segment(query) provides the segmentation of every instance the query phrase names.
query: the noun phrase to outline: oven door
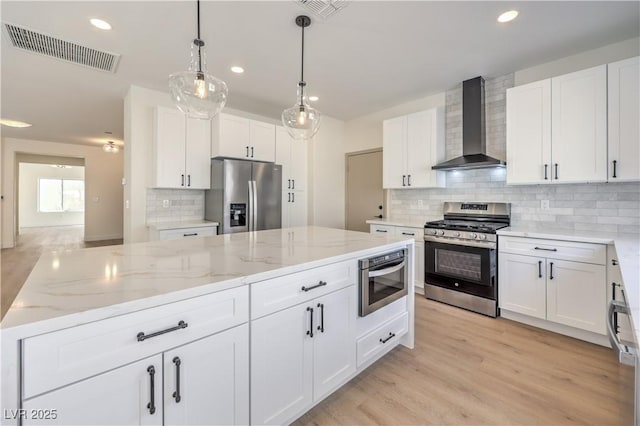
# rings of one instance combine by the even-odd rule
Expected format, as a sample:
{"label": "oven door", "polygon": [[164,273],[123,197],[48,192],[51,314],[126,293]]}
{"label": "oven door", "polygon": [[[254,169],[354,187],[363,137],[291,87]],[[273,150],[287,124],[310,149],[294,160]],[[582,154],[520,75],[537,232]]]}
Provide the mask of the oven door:
{"label": "oven door", "polygon": [[408,294],[408,273],[407,258],[406,256],[401,259],[361,270],[360,282],[359,315],[364,316]]}
{"label": "oven door", "polygon": [[474,295],[497,300],[496,265],[497,256],[495,248],[460,245],[452,243],[425,241],[425,282],[434,285],[468,293]]}

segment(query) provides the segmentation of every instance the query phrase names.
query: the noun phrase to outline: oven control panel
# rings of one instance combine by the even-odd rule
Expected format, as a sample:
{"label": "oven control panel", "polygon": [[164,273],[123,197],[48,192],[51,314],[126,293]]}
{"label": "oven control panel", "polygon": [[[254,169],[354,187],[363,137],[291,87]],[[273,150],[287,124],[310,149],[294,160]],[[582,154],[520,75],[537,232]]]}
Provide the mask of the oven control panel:
{"label": "oven control panel", "polygon": [[497,236],[494,234],[490,234],[479,232],[460,231],[454,230],[447,230],[439,229],[425,228],[424,235],[425,233],[425,240],[428,237],[440,237],[449,239],[470,240],[480,241],[495,242],[497,241]]}

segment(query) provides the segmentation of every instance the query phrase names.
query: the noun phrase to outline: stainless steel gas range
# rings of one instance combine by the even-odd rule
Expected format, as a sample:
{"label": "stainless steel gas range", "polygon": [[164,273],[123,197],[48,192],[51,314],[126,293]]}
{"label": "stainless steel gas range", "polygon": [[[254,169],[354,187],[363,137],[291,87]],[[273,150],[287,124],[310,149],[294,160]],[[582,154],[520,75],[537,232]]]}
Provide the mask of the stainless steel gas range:
{"label": "stainless steel gas range", "polygon": [[496,231],[510,225],[510,203],[454,202],[444,202],[444,220],[425,223],[424,239],[425,243],[425,297],[493,317],[498,315],[497,237]]}

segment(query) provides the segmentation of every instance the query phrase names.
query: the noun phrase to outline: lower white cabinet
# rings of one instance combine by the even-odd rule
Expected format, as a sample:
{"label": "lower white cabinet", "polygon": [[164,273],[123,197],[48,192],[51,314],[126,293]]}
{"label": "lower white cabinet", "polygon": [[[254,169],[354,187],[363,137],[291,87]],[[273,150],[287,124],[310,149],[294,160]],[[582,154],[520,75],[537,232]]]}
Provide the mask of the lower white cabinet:
{"label": "lower white cabinet", "polygon": [[251,343],[252,347],[251,368],[251,424],[282,424],[290,420],[340,385],[356,371],[355,318],[357,312],[355,286],[350,286],[258,319],[252,322]]}
{"label": "lower white cabinet", "polygon": [[546,262],[543,258],[507,253],[501,253],[499,259],[499,292],[500,308],[542,319],[546,319]]}

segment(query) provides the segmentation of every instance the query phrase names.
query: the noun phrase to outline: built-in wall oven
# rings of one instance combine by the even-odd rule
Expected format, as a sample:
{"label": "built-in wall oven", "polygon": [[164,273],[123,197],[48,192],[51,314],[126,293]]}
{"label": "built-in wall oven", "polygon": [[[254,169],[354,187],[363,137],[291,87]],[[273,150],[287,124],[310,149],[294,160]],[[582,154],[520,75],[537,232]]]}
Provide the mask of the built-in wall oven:
{"label": "built-in wall oven", "polygon": [[361,260],[359,262],[360,279],[359,280],[359,316],[365,316],[375,311],[408,294],[408,260],[406,248],[381,255]]}

